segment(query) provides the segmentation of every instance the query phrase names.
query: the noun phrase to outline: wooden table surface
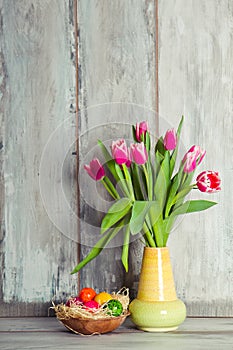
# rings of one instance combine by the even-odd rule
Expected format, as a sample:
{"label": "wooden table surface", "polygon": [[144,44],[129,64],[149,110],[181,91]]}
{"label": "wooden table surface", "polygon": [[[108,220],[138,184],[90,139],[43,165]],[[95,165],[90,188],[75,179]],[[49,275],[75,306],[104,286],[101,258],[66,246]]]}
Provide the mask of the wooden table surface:
{"label": "wooden table surface", "polygon": [[117,350],[126,349],[153,349],[192,350],[196,349],[205,350],[233,350],[233,318],[187,318],[177,331],[169,333],[149,333],[140,331],[136,329],[129,319],[119,328],[113,332],[108,334],[91,336],[80,336],[67,331],[65,327],[56,320],[56,318],[51,317],[49,318],[0,318],[0,350],[10,350],[15,349],[19,350],[36,349],[60,349],[64,350],[79,349],[119,349]]}

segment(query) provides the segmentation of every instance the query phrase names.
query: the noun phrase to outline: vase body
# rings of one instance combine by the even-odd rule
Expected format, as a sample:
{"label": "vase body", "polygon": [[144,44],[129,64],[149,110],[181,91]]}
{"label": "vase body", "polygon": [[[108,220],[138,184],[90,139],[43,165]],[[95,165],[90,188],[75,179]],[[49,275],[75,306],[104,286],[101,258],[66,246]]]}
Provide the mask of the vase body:
{"label": "vase body", "polygon": [[175,330],[185,320],[186,314],[186,308],[183,302],[177,298],[174,282],[173,274],[170,259],[168,247],[160,248],[155,248],[145,247],[143,257],[138,290],[137,298],[130,303],[129,310],[131,314],[131,319],[139,329],[152,332],[165,332]]}

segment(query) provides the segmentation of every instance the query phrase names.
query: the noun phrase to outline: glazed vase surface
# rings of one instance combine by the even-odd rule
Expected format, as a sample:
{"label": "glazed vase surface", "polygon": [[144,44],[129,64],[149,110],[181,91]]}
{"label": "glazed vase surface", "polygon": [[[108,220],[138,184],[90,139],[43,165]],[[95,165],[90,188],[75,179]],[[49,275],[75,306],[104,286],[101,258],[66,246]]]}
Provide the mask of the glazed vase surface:
{"label": "glazed vase surface", "polygon": [[138,290],[137,298],[130,303],[129,310],[130,311],[132,320],[138,328],[144,331],[155,332],[166,332],[176,330],[181,323],[186,319],[186,308],[184,303],[177,298],[169,252],[168,247],[160,248],[155,248],[145,247],[143,257]]}

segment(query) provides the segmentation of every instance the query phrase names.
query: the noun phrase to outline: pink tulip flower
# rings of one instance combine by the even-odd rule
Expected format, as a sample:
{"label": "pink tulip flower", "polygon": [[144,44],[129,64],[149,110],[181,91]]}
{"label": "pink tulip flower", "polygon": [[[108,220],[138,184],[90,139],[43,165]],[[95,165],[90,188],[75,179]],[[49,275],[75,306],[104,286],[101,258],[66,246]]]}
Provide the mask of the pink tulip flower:
{"label": "pink tulip flower", "polygon": [[184,165],[184,171],[185,173],[189,173],[195,170],[196,166],[200,164],[203,159],[205,155],[206,151],[203,150],[198,146],[193,145],[185,155],[182,161]]}
{"label": "pink tulip flower", "polygon": [[128,148],[128,159],[126,163],[125,163],[128,168],[130,168],[132,161],[131,157],[130,148]]}
{"label": "pink tulip flower", "polygon": [[219,176],[218,172],[212,171],[203,171],[203,172],[199,174],[196,180],[198,189],[202,192],[211,193],[216,192],[221,190],[220,183],[221,185],[221,180]]}
{"label": "pink tulip flower", "polygon": [[131,157],[134,162],[139,165],[142,165],[146,163],[148,159],[148,154],[145,146],[143,142],[136,144],[131,144],[130,149]]}
{"label": "pink tulip flower", "polygon": [[105,175],[105,171],[103,166],[101,164],[97,158],[93,158],[95,159],[91,160],[90,165],[84,165],[84,169],[86,170],[90,177],[96,181],[102,180],[103,179]]}
{"label": "pink tulip flower", "polygon": [[111,148],[112,152],[112,155],[116,162],[116,163],[120,165],[128,163],[129,159],[129,154],[126,142],[124,139],[119,139],[121,140],[113,141],[112,144]]}
{"label": "pink tulip flower", "polygon": [[146,132],[149,132],[148,123],[149,122],[144,121],[143,122],[137,123],[136,124],[136,138],[138,142],[141,142],[142,140],[142,136],[146,134]]}
{"label": "pink tulip flower", "polygon": [[176,133],[174,127],[173,129],[167,130],[167,131],[164,138],[164,146],[166,150],[174,150],[176,147],[177,142],[177,138]]}

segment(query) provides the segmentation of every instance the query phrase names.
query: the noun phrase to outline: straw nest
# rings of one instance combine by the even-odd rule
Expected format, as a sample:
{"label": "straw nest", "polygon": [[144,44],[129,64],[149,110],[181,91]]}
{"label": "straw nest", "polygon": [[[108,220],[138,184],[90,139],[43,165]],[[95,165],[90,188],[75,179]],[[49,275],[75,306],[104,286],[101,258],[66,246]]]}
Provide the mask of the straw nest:
{"label": "straw nest", "polygon": [[[109,309],[105,307],[107,303],[103,304],[100,308],[95,310],[81,307],[83,305],[75,305],[67,306],[64,304],[60,304],[56,305],[52,302],[54,307],[50,307],[55,311],[57,317],[60,321],[65,320],[71,319],[93,320],[97,320],[109,318],[115,318],[115,316],[111,315]],[[123,307],[123,311],[121,316],[128,316],[128,307],[130,299],[129,298],[129,289],[124,287],[116,293],[111,294],[112,298],[120,301]]]}

